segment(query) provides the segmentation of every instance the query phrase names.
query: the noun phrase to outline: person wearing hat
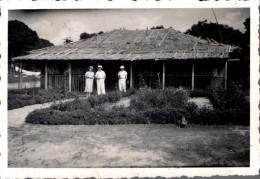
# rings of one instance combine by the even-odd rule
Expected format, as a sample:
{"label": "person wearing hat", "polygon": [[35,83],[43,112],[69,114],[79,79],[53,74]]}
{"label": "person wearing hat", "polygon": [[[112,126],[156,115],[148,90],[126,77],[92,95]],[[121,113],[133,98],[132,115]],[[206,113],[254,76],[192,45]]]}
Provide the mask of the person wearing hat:
{"label": "person wearing hat", "polygon": [[124,66],[120,66],[120,71],[118,73],[118,77],[119,81],[118,82],[119,86],[119,90],[125,92],[126,92],[126,87],[127,73],[124,69],[126,68]]}
{"label": "person wearing hat", "polygon": [[100,65],[99,64],[97,68],[98,70],[95,75],[97,86],[97,93],[98,95],[103,94],[105,94],[105,83],[106,75],[104,71],[102,69],[104,68]]}
{"label": "person wearing hat", "polygon": [[90,66],[89,65],[88,70],[85,74],[85,92],[87,93],[87,97],[89,97],[93,91],[93,85],[94,75],[93,68],[94,67]]}

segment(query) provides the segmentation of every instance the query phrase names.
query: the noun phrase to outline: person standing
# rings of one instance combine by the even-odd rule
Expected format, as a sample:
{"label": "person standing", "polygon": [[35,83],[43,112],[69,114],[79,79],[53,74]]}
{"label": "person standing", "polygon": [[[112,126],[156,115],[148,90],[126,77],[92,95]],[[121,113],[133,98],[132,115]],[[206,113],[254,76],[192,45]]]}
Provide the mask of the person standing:
{"label": "person standing", "polygon": [[98,69],[95,75],[97,86],[97,93],[98,95],[102,94],[105,94],[105,83],[106,75],[104,71],[102,69],[104,68],[100,65],[98,65],[97,69]]}
{"label": "person standing", "polygon": [[119,81],[118,82],[119,86],[119,90],[125,92],[126,92],[126,87],[127,73],[124,69],[126,68],[124,66],[120,66],[120,71],[118,73],[118,77]]}
{"label": "person standing", "polygon": [[85,74],[85,92],[87,93],[87,97],[89,97],[93,91],[93,85],[94,75],[93,68],[94,67],[90,66],[89,65],[88,70]]}

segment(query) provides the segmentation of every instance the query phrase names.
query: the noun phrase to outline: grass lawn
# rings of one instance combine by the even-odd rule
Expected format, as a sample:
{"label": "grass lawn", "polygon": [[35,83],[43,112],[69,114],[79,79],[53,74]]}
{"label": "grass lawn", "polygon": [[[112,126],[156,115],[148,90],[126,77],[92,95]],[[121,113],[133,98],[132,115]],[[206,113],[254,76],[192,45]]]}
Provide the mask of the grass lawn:
{"label": "grass lawn", "polygon": [[249,166],[249,126],[212,126],[189,125],[185,128],[180,128],[172,124],[160,125],[161,124],[145,125],[92,125],[65,125],[53,126],[43,125],[24,124],[19,127],[9,127],[8,132],[8,163],[9,167],[103,167],[173,167],[206,166],[217,166],[244,167]]}

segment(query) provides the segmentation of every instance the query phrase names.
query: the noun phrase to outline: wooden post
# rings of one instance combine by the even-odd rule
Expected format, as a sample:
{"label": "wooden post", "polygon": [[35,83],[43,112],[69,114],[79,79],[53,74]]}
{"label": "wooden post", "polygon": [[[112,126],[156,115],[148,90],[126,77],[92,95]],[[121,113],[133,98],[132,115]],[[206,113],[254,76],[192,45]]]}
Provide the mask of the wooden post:
{"label": "wooden post", "polygon": [[134,87],[133,86],[133,75],[132,64],[132,60],[130,63],[130,88]]}
{"label": "wooden post", "polygon": [[71,86],[72,82],[72,75],[71,62],[69,62],[69,90],[71,93],[71,88],[72,84]]}
{"label": "wooden post", "polygon": [[191,84],[192,90],[194,90],[195,74],[195,66],[193,61],[192,64],[192,86]]}
{"label": "wooden post", "polygon": [[45,89],[48,89],[48,69],[47,60],[45,63]]}
{"label": "wooden post", "polygon": [[163,62],[163,68],[162,81],[162,89],[166,88],[165,87],[165,62]]}
{"label": "wooden post", "polygon": [[226,91],[227,87],[227,72],[228,64],[228,60],[226,60],[225,65],[225,77],[224,75],[225,79],[225,85],[224,83],[225,87],[224,85]]}
{"label": "wooden post", "polygon": [[18,88],[21,89],[22,89],[22,63],[20,63],[19,66],[19,83]]}

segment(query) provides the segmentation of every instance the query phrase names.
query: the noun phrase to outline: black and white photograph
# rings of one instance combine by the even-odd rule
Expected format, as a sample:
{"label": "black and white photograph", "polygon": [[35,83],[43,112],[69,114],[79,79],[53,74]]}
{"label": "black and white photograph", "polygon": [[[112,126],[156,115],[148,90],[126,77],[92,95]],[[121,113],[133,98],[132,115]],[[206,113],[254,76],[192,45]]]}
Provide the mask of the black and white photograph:
{"label": "black and white photograph", "polygon": [[247,168],[252,167],[251,141],[252,113],[251,108],[252,86],[251,73],[253,60],[252,56],[250,39],[252,32],[251,10],[249,7],[221,8],[113,8],[41,9],[31,7],[27,9],[9,9],[7,23],[8,70],[7,97],[7,163],[7,168],[169,168]]}

